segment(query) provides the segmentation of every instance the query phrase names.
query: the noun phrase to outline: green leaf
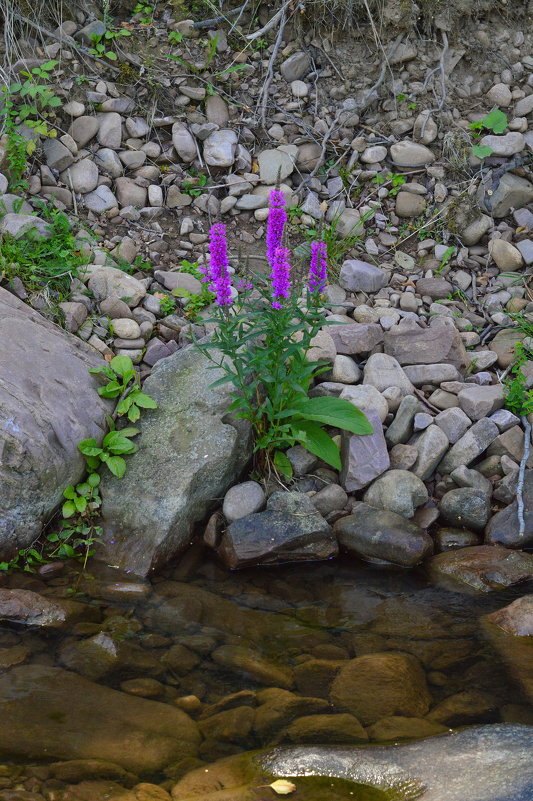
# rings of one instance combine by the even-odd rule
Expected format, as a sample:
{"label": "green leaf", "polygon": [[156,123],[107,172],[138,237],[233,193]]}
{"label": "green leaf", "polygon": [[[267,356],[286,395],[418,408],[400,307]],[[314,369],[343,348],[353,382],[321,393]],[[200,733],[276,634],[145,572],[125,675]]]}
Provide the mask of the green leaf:
{"label": "green leaf", "polygon": [[130,426],[122,429],[118,432],[121,436],[126,437],[132,437],[137,435],[140,433],[140,429],[136,427]]}
{"label": "green leaf", "polygon": [[95,472],[88,475],[87,482],[92,488],[99,486],[101,479],[99,474]]}
{"label": "green leaf", "polygon": [[90,485],[86,482],[84,482],[77,485],[76,486],[76,492],[80,495],[84,496],[89,494],[90,490]]}
{"label": "green leaf", "polygon": [[141,413],[138,407],[134,404],[130,407],[130,408],[127,415],[129,420],[132,422],[136,422],[140,417]]}
{"label": "green leaf", "polygon": [[123,477],[126,471],[126,463],[124,459],[120,456],[107,456],[106,463],[109,469],[113,474],[119,478]]}
{"label": "green leaf", "polygon": [[89,456],[97,456],[101,454],[102,450],[98,445],[97,441],[93,438],[89,438],[81,441],[78,444],[78,448],[84,455]]}
{"label": "green leaf", "polygon": [[136,405],[142,408],[151,409],[156,409],[157,405],[156,401],[148,395],[144,393],[139,391],[134,393],[134,401]]}
{"label": "green leaf", "polygon": [[490,146],[486,145],[472,145],[472,151],[473,155],[480,159],[488,158],[494,151]]}
{"label": "green leaf", "polygon": [[121,432],[117,431],[113,431],[108,433],[104,438],[103,443],[104,448],[114,454],[125,454],[132,453],[136,450],[136,446],[126,436],[121,436]]}
{"label": "green leaf", "polygon": [[373,430],[372,426],[364,414],[349,401],[344,399],[328,397],[319,397],[315,398],[303,398],[292,403],[297,410],[298,414],[307,420],[314,421],[362,435],[371,434]]}
{"label": "green leaf", "polygon": [[76,506],[73,500],[68,500],[63,504],[62,509],[62,514],[65,519],[72,517],[76,512]]}
{"label": "green leaf", "polygon": [[294,422],[292,429],[293,436],[298,441],[309,451],[340,471],[342,466],[338,447],[324,430],[314,423],[306,420],[299,420]]}
{"label": "green leaf", "polygon": [[87,456],[86,454],[85,458],[87,469],[91,473],[99,469],[101,462],[100,455],[92,456]]}
{"label": "green leaf", "polygon": [[485,116],[482,121],[484,127],[491,130],[496,134],[502,134],[507,127],[508,121],[507,115],[499,109],[494,109]]}
{"label": "green leaf", "polygon": [[111,368],[113,369],[115,373],[122,377],[130,376],[129,375],[134,373],[133,364],[131,358],[126,356],[115,356],[110,363]]}
{"label": "green leaf", "polygon": [[274,454],[273,462],[276,469],[288,478],[292,478],[293,474],[293,470],[291,462],[283,451],[277,450]]}
{"label": "green leaf", "polygon": [[110,398],[118,397],[121,394],[123,387],[115,380],[109,382],[106,386],[101,387],[98,389],[98,393],[101,397]]}
{"label": "green leaf", "polygon": [[117,60],[117,54],[112,51],[107,51],[106,54],[107,58],[113,61]]}
{"label": "green leaf", "polygon": [[176,288],[172,290],[171,294],[176,297],[180,297],[185,298],[190,296],[191,294],[190,290],[180,287],[176,287]]}
{"label": "green leaf", "polygon": [[77,496],[74,500],[74,502],[76,509],[79,513],[81,513],[85,512],[87,506],[87,502],[86,498],[81,496]]}
{"label": "green leaf", "polygon": [[118,415],[122,415],[126,413],[131,406],[134,401],[130,394],[128,396],[120,400],[117,406],[117,411]]}
{"label": "green leaf", "polygon": [[68,485],[63,492],[63,496],[66,498],[71,500],[75,498],[76,494],[76,491],[73,485]]}

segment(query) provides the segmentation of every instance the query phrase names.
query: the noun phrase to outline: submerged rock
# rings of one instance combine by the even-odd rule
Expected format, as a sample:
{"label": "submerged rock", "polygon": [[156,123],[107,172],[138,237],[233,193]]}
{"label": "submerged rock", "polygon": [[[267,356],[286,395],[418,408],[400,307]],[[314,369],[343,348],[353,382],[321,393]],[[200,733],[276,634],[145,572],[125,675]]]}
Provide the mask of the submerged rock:
{"label": "submerged rock", "polygon": [[234,521],[228,528],[222,539],[219,549],[219,554],[228,567],[235,568],[258,564],[272,564],[282,562],[323,559],[338,555],[338,545],[330,527],[305,494],[296,492],[276,492],[269,498],[265,512],[251,514]]}
{"label": "submerged rock", "polygon": [[533,578],[533,555],[509,550],[500,546],[480,545],[440,553],[430,559],[427,566],[430,577],[435,583],[457,592],[488,592],[505,588]]}
{"label": "submerged rock", "polygon": [[15,668],[0,676],[0,713],[2,720],[0,731],[0,754],[4,757],[15,757],[33,760],[105,759],[137,774],[156,772],[185,754],[196,755],[200,737],[197,725],[182,711],[172,706],[139,698],[96,684],[67,671],[40,665],[30,665]]}
{"label": "submerged rock", "polygon": [[528,595],[518,599],[509,605],[482,618],[483,629],[507,665],[511,675],[523,689],[533,703],[533,595]]}
{"label": "submerged rock", "polygon": [[0,589],[0,621],[40,627],[55,628],[61,627],[66,623],[81,620],[97,621],[101,618],[99,611],[96,607],[70,600],[46,598],[32,591],[20,589]]}
{"label": "submerged rock", "polygon": [[[270,784],[273,780],[288,777],[308,800],[316,796],[316,777],[328,777],[322,798],[345,798],[349,792],[365,793],[361,785],[381,791],[392,801],[482,801],[530,801],[533,793],[533,763],[530,756],[533,743],[533,726],[497,724],[473,727],[456,733],[433,737],[419,742],[392,746],[336,746],[303,746],[272,749],[225,759],[212,765],[206,770],[203,766],[184,777],[172,790],[172,798],[176,801],[249,801],[258,797],[255,788]],[[334,779],[346,779],[350,784],[343,783],[341,789]]]}
{"label": "submerged rock", "polygon": [[247,427],[241,422],[231,423],[223,416],[230,401],[227,385],[213,390],[210,385],[222,375],[222,371],[207,369],[208,359],[190,346],[157,363],[143,390],[157,401],[159,409],[145,413],[140,422],[139,450],[128,458],[128,470],[121,480],[107,474],[102,482],[104,532],[103,559],[134,574],[145,575],[185,549],[190,541],[194,523],[206,517],[213,505],[237,479],[251,455],[250,439]]}

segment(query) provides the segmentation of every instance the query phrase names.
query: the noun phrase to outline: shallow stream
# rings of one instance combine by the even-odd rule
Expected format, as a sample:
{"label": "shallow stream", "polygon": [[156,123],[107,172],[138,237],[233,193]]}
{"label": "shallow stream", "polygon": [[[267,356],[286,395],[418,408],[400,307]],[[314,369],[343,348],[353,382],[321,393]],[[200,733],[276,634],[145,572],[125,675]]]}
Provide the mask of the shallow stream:
{"label": "shallow stream", "polygon": [[[370,566],[345,558],[327,562],[227,572],[199,548],[193,548],[175,565],[146,585],[117,580],[115,571],[91,568],[79,582],[76,595],[71,594],[72,576],[67,570],[54,577],[11,576],[6,586],[29,589],[47,595],[90,603],[92,612],[60,631],[9,625],[0,629],[0,663],[2,672],[27,664],[75,671],[92,682],[183,710],[199,724],[202,740],[196,753],[186,753],[156,771],[135,770],[134,760],[128,771],[167,789],[193,767],[244,751],[278,743],[384,743],[430,735],[456,726],[503,721],[533,723],[533,711],[484,633],[480,618],[533,589],[528,586],[484,596],[456,594],[430,585],[423,574]],[[35,713],[44,740],[50,737],[49,760],[29,748],[26,755],[16,736],[12,761],[0,767],[0,801],[25,801],[86,799],[72,790],[72,774],[46,763],[67,759],[46,728],[54,723],[54,702],[43,689]],[[339,697],[338,673],[354,657],[387,652],[410,654],[417,659],[410,707],[386,712],[388,686],[375,687],[370,665],[365,686],[353,688],[364,700],[365,712],[358,729],[334,699]],[[130,749],[127,730],[113,744],[91,732],[91,758],[119,764],[120,748]],[[91,722],[79,716],[80,741]],[[71,707],[84,706],[75,689]],[[91,778],[88,765],[80,772],[84,779]],[[25,719],[18,725],[31,727],[34,721]],[[378,797],[362,793],[361,801]],[[95,778],[102,778],[101,768],[95,768]],[[93,710],[96,717],[106,710]]]}

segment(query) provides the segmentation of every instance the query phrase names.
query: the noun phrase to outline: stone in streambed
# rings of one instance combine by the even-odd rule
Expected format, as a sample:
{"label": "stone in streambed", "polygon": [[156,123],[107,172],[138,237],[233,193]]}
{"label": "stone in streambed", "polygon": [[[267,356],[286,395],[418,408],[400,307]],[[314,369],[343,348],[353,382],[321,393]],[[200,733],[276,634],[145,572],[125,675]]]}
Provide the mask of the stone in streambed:
{"label": "stone in streambed", "polygon": [[445,521],[451,525],[477,531],[483,530],[489,518],[491,509],[490,497],[485,491],[469,487],[463,487],[446,492],[440,502],[440,512]]}
{"label": "stone in streambed", "polygon": [[339,672],[332,685],[330,699],[335,707],[346,710],[357,717],[366,726],[371,725],[381,718],[391,715],[423,716],[428,712],[431,700],[422,668],[417,659],[410,654],[390,652],[367,654],[349,661]]}
{"label": "stone in streambed", "polygon": [[335,523],[334,530],[338,538],[340,546],[349,553],[367,561],[388,562],[406,567],[412,567],[421,562],[424,558],[432,553],[433,545],[430,536],[419,527],[398,514],[387,510],[377,509],[365,503],[359,503],[355,508],[353,514],[342,518]]}
{"label": "stone in streambed", "polygon": [[485,593],[505,588],[533,578],[533,556],[522,552],[510,551],[500,546],[479,545],[441,553],[431,558],[426,565],[430,578],[437,584],[453,591],[466,593],[481,592]]}
{"label": "stone in streambed", "polygon": [[0,591],[0,621],[14,623],[20,625],[35,626],[47,628],[61,628],[66,624],[81,620],[99,621],[100,615],[97,608],[71,600],[47,598],[29,590],[19,589],[2,589]]}
{"label": "stone in streambed", "polygon": [[254,481],[248,481],[234,486],[226,493],[223,504],[223,513],[226,519],[229,523],[254,513],[260,511],[264,504],[265,500],[265,493],[261,485]]}
{"label": "stone in streambed", "polygon": [[106,475],[102,482],[104,535],[100,553],[109,564],[118,565],[138,575],[143,575],[185,549],[189,543],[195,522],[206,517],[216,498],[221,497],[241,473],[251,455],[249,429],[241,422],[226,422],[225,413],[230,400],[228,387],[212,389],[210,385],[223,373],[206,369],[208,360],[194,348],[187,347],[158,362],[144,385],[144,391],[155,399],[159,408],[144,414],[140,422],[139,450],[128,458],[128,470],[121,480]]}
{"label": "stone in streambed", "polygon": [[533,672],[531,668],[533,664],[533,595],[527,595],[516,600],[509,605],[482,618],[482,628],[500,654],[509,669],[511,675],[522,687],[529,699],[533,702]]}
{"label": "stone in streambed", "polygon": [[367,409],[365,413],[373,428],[373,434],[358,435],[343,431],[341,441],[341,452],[342,470],[340,478],[341,485],[348,493],[356,491],[365,487],[390,467],[390,460],[379,414],[373,409]]}
{"label": "stone in streambed", "polygon": [[294,684],[293,672],[289,667],[270,661],[254,650],[245,646],[224,645],[214,651],[211,655],[214,662],[231,671],[244,676],[266,686],[273,686],[289,690]]}
{"label": "stone in streambed", "polygon": [[0,676],[0,712],[3,722],[0,728],[0,754],[23,759],[46,760],[105,759],[135,773],[155,773],[184,754],[195,755],[200,739],[197,726],[185,713],[169,705],[135,697],[94,683],[68,671],[41,665],[29,665],[15,668]]}
{"label": "stone in streambed", "polygon": [[[385,746],[295,746],[241,755],[222,760],[210,766],[207,772],[203,766],[184,777],[172,790],[173,801],[222,801],[221,792],[228,801],[245,801],[255,795],[257,786],[268,785],[275,779],[286,778],[297,784],[304,797],[311,799],[317,796],[316,777],[322,777],[326,787],[339,798],[347,796],[346,782],[353,782],[353,795],[360,794],[362,784],[387,797],[405,798],[406,794],[427,801],[530,801],[533,794],[533,766],[531,760],[531,750],[533,746],[533,726],[511,724],[494,724],[474,727],[458,732],[432,737],[408,744]],[[336,785],[336,778],[342,779],[342,785]]]}
{"label": "stone in streambed", "polygon": [[232,522],[224,534],[218,553],[228,567],[235,568],[256,564],[271,564],[283,562],[329,558],[337,554],[338,547],[330,526],[318,512],[308,497],[301,493],[293,492],[289,493],[277,492],[268,499],[266,512],[248,515]]}
{"label": "stone in streambed", "polygon": [[389,470],[372,484],[364,495],[364,503],[379,509],[385,509],[407,518],[412,518],[417,507],[422,505],[428,501],[428,492],[423,482],[414,474],[406,470]]}
{"label": "stone in streambed", "polygon": [[348,744],[356,742],[364,742],[368,740],[368,734],[355,716],[345,713],[338,714],[323,714],[300,717],[289,726],[283,734],[283,739],[295,743],[319,743]]}

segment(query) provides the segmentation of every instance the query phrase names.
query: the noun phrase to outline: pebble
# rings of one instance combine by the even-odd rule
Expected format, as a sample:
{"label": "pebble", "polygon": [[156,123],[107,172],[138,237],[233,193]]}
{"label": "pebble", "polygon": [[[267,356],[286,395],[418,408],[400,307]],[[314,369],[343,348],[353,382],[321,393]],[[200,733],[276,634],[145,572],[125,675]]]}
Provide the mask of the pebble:
{"label": "pebble", "polygon": [[222,511],[227,521],[230,523],[241,518],[259,511],[263,508],[266,500],[265,493],[261,485],[254,481],[247,481],[236,485],[227,492],[224,498]]}

